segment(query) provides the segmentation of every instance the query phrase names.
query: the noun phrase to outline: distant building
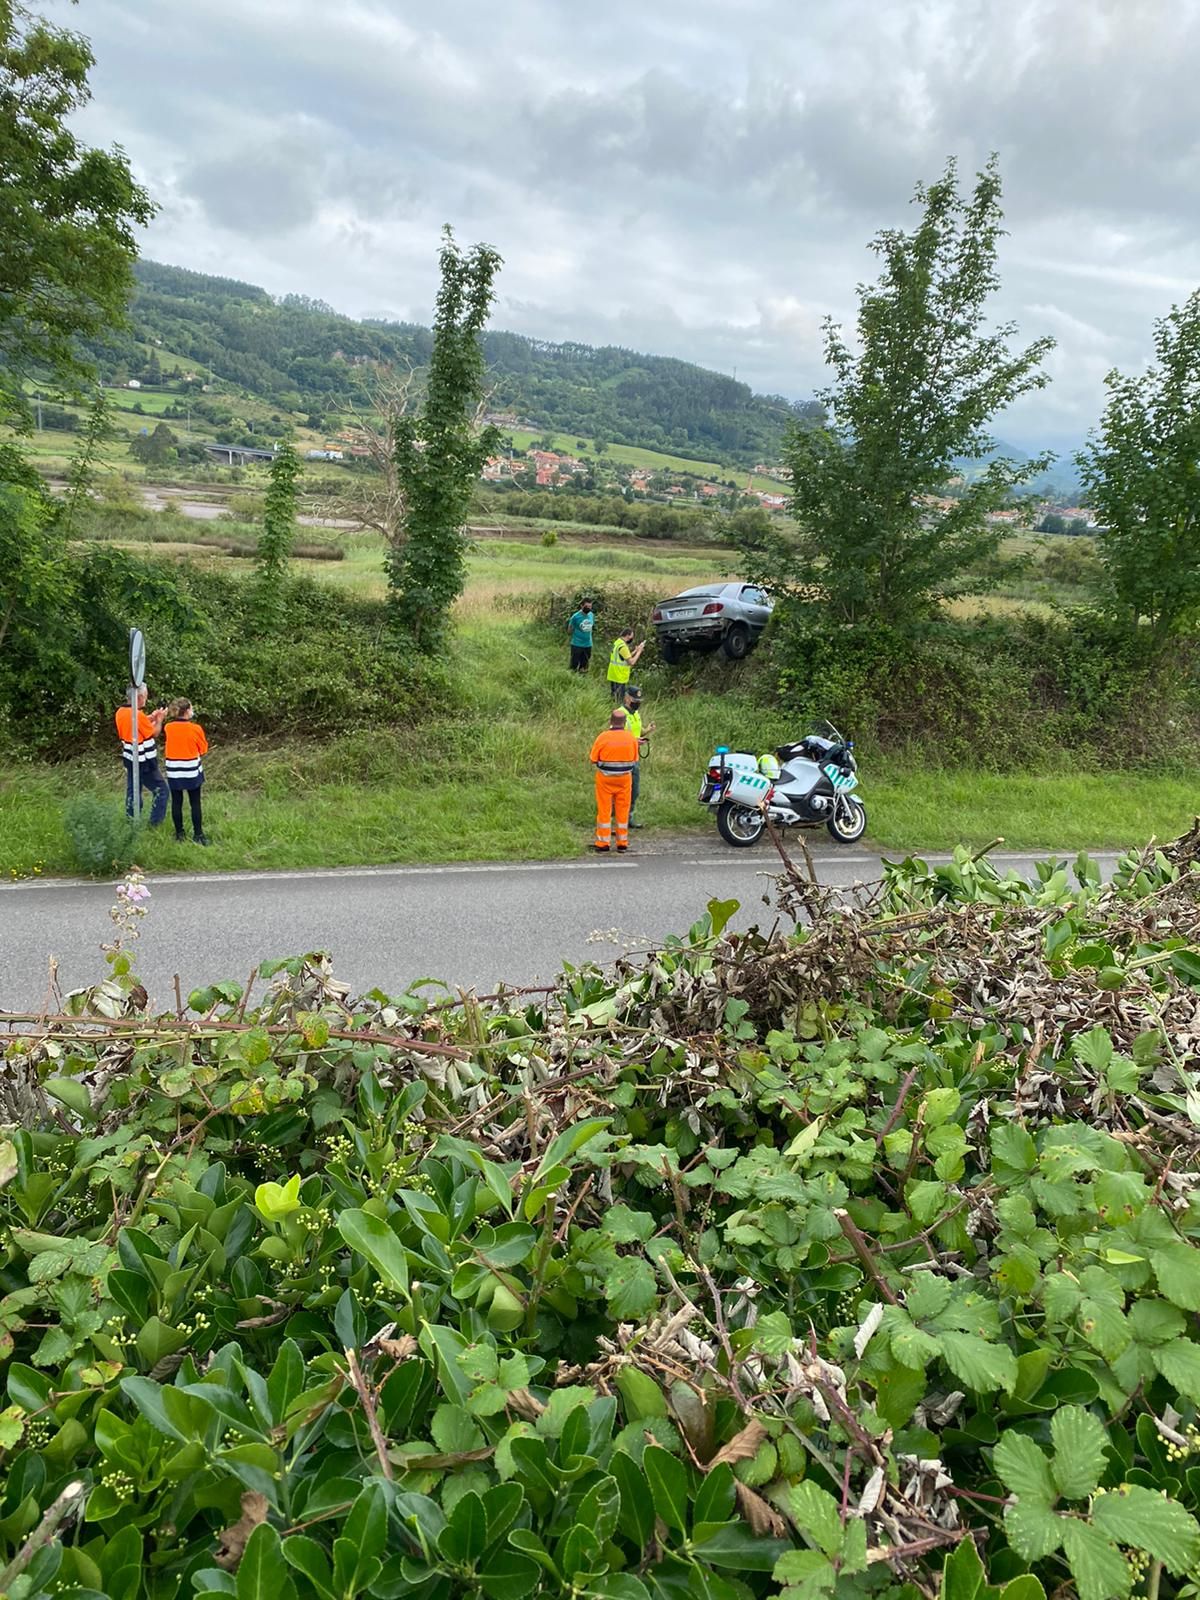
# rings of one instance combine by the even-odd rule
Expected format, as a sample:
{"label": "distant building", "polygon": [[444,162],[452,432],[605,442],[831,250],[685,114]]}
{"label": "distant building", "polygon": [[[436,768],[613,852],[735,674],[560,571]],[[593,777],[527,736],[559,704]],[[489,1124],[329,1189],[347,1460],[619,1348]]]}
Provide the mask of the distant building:
{"label": "distant building", "polygon": [[328,449],[311,449],[306,452],[306,459],[313,460],[340,461],[344,460],[344,452],[340,450]]}
{"label": "distant building", "polygon": [[142,386],[139,380],[131,379],[127,383],[126,388],[133,390],[139,390]]}
{"label": "distant building", "polygon": [[783,495],[761,493],[758,498],[764,508],[772,511],[785,509],[787,502],[787,497]]}

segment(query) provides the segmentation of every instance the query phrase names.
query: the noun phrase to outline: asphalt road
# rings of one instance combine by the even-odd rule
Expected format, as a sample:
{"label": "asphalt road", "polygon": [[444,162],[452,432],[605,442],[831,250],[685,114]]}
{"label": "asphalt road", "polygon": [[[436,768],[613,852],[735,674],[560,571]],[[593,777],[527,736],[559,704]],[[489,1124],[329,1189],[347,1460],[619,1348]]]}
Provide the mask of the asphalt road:
{"label": "asphalt road", "polygon": [[[565,862],[336,869],[322,872],[179,875],[149,881],[152,895],[137,951],[137,968],[153,999],[167,1005],[178,973],[183,992],[217,980],[245,980],[259,961],[322,949],[332,952],[335,974],[359,991],[374,987],[400,993],[412,980],[428,977],[487,993],[500,981],[527,986],[551,980],[563,961],[610,961],[626,949],[644,948],[689,927],[712,897],[740,899],[735,925],[770,925],[776,913],[763,901],[777,857],[766,848],[736,851],[698,841],[679,852]],[[98,981],[106,972],[99,948],[111,933],[112,885],[41,881],[0,886],[0,1010],[40,1009],[46,996],[50,956],[58,961],[58,980],[64,992]],[[821,881],[846,885],[879,877],[879,856],[830,849],[816,855]],[[992,859],[1028,871],[1033,858],[1005,854]]]}

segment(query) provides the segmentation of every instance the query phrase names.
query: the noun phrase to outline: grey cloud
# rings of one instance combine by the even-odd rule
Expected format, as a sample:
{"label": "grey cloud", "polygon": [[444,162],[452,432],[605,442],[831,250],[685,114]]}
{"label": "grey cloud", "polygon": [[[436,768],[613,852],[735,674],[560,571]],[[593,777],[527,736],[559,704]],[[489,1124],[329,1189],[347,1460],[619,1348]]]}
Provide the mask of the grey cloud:
{"label": "grey cloud", "polygon": [[1024,337],[1055,333],[1054,384],[1013,413],[1026,434],[1083,432],[1098,412],[1106,366],[1139,364],[1149,347],[1150,323],[1200,280],[1200,166],[1191,103],[1200,54],[1200,0],[810,0],[800,9],[781,0],[619,0],[587,9],[546,0],[511,0],[501,13],[481,0],[349,0],[334,13],[323,0],[189,0],[163,20],[140,0],[90,0],[72,20],[91,35],[97,56],[96,100],[82,120],[90,138],[122,141],[164,205],[145,245],[150,255],[320,296],[355,314],[385,304],[412,318],[429,316],[439,224],[495,244],[506,258],[496,322],[530,333],[619,343],[709,362],[770,390],[802,396],[822,381],[820,320],[853,318],[855,281],[874,274],[866,243],[878,227],[905,222],[914,181],[935,176],[953,153],[968,174],[999,149],[1010,224],[997,315],[1017,318]]}
{"label": "grey cloud", "polygon": [[317,211],[317,196],[303,158],[294,149],[280,148],[273,151],[245,153],[236,150],[200,163],[182,173],[181,185],[200,202],[210,222],[239,234],[271,236],[285,236],[313,221]]}

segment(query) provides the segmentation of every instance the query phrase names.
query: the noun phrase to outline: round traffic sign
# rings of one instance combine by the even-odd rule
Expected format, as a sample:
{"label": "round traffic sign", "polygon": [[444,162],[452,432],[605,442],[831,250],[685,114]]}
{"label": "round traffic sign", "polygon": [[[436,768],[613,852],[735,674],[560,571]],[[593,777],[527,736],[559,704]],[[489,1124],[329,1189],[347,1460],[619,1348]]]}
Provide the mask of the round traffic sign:
{"label": "round traffic sign", "polygon": [[129,636],[130,682],[139,689],[145,683],[145,646],[142,632],[136,628],[131,628]]}

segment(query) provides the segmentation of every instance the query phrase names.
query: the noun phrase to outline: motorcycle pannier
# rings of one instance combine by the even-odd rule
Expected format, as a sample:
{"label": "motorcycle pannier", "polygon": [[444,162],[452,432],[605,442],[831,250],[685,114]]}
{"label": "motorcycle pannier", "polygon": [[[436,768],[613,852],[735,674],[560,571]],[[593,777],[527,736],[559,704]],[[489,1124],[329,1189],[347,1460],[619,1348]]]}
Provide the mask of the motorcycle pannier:
{"label": "motorcycle pannier", "polygon": [[734,775],[726,791],[725,799],[735,804],[754,807],[761,806],[765,801],[771,785],[770,780],[756,771],[748,770],[737,770]]}

